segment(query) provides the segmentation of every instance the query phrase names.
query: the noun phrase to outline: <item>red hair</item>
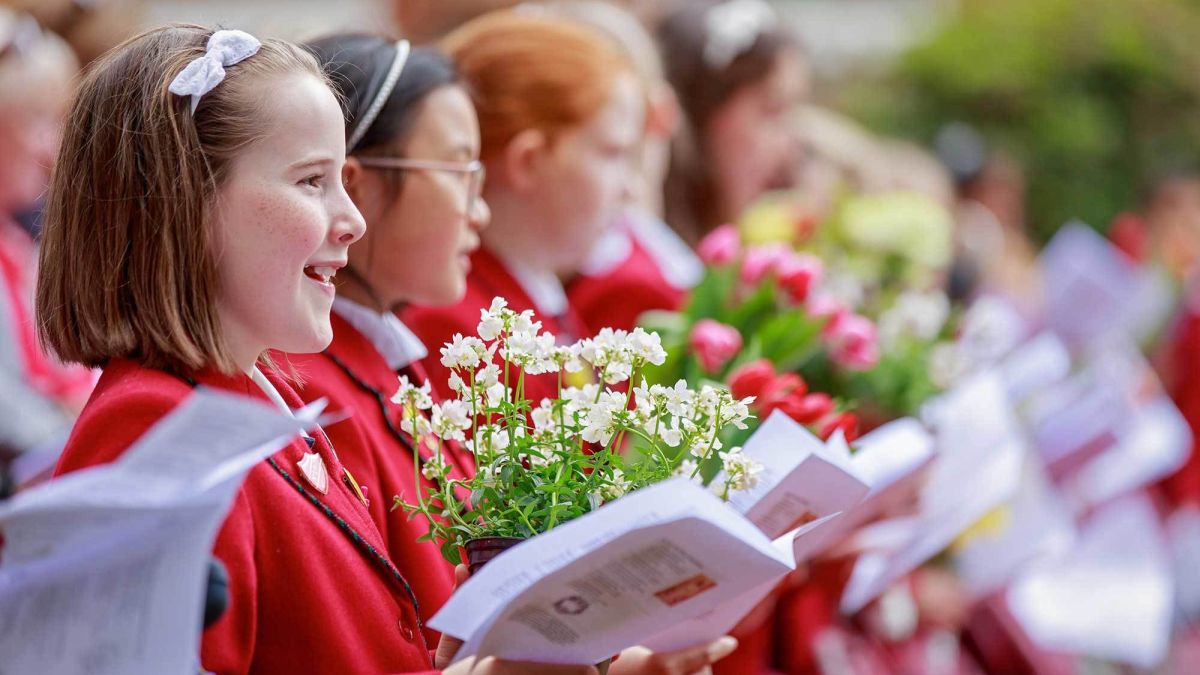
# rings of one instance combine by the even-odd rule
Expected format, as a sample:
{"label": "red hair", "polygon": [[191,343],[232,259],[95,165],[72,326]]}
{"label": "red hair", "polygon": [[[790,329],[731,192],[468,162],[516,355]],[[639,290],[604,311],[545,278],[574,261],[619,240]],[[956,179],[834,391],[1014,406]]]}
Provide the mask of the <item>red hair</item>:
{"label": "red hair", "polygon": [[633,65],[619,47],[603,34],[569,20],[521,11],[504,10],[490,13],[467,23],[447,36],[441,45],[455,61],[461,75],[471,90],[481,125],[482,155],[485,159],[503,150],[516,135],[527,129],[540,129],[552,138],[557,133],[585,123],[605,106],[611,97],[614,84],[621,75],[635,73]]}

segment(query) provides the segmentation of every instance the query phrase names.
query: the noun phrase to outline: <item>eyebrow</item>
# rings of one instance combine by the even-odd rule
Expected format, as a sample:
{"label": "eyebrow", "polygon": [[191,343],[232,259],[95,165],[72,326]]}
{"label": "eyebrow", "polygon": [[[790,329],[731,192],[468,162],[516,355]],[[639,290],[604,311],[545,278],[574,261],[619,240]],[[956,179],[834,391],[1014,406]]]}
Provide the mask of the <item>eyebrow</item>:
{"label": "eyebrow", "polygon": [[333,158],[326,156],[321,156],[319,157],[312,157],[303,159],[293,163],[287,168],[290,170],[296,170],[309,168],[321,165],[333,164],[335,160]]}

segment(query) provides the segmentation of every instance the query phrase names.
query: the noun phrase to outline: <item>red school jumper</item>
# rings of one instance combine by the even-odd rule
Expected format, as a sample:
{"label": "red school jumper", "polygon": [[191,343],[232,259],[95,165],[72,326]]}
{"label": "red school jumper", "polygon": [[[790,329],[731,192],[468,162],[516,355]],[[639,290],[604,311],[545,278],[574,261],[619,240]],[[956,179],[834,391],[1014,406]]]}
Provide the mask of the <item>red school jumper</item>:
{"label": "red school jumper", "polygon": [[632,331],[642,313],[652,310],[678,310],[686,298],[688,291],[670,284],[660,267],[659,263],[635,235],[623,228],[610,236],[623,238],[628,253],[615,265],[606,265],[601,269],[582,273],[571,281],[567,288],[570,304],[578,313],[591,335],[606,327]]}
{"label": "red school jumper", "polygon": [[[271,673],[435,673],[411,589],[386,555],[385,545],[368,512],[343,477],[344,471],[323,433],[315,431],[312,446],[300,436],[249,472],[216,539],[214,553],[228,568],[230,603],[224,616],[202,634],[201,663],[205,669],[220,674]],[[156,422],[190,395],[194,384],[244,395],[274,406],[260,387],[244,374],[230,376],[207,370],[183,378],[118,358],[108,364],[72,432],[55,473],[60,474],[115,460]],[[330,476],[328,494],[320,494],[303,479],[297,464],[306,453],[318,452]],[[268,372],[267,376],[288,405],[299,407],[301,401],[284,381]]]}
{"label": "red school jumper", "polygon": [[[430,354],[422,363],[435,390],[448,396],[447,382],[451,371],[440,363],[440,348],[457,333],[467,336],[475,335],[480,318],[480,311],[489,308],[494,297],[502,297],[507,300],[509,308],[517,312],[533,309],[536,320],[542,321],[542,331],[553,333],[558,339],[559,344],[568,344],[580,338],[592,336],[571,306],[560,316],[549,314],[536,305],[528,293],[499,259],[485,249],[479,249],[471,257],[472,268],[467,280],[465,297],[457,304],[439,307],[410,305],[399,313],[401,319],[428,347]],[[543,398],[556,398],[558,391],[558,375],[554,373],[525,376],[525,398],[536,403]]]}
{"label": "red school jumper", "polygon": [[[398,374],[419,385],[427,380],[421,365],[414,363],[395,371],[371,340],[335,311],[330,314],[334,337],[330,346],[321,354],[287,356],[304,383],[300,393],[305,401],[327,398],[327,412],[347,414],[347,419],[329,425],[326,432],[347,469],[365,489],[370,515],[383,536],[389,555],[409,582],[418,599],[423,620],[428,620],[449,598],[454,589],[453,567],[442,557],[439,546],[432,541],[417,542],[418,538],[428,533],[428,524],[422,515],[410,520],[403,510],[392,510],[394,496],[400,495],[413,504],[417,496],[412,437],[401,430],[402,410],[390,400],[398,386]],[[451,467],[451,476],[462,478],[474,475],[473,457],[456,443],[443,445],[444,458]],[[429,448],[421,448],[421,463],[433,456]],[[426,628],[427,638],[431,644],[437,639],[437,632]],[[432,489],[432,483],[421,476],[422,489]]]}

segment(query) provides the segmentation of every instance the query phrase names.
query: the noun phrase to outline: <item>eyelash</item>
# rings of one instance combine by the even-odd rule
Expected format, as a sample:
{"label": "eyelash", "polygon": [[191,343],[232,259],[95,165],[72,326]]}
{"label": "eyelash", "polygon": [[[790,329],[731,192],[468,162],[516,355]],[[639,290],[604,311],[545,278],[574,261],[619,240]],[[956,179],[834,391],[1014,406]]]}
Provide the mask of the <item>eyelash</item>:
{"label": "eyelash", "polygon": [[319,183],[324,179],[324,174],[315,174],[305,178],[300,181],[300,184],[316,188],[320,187]]}

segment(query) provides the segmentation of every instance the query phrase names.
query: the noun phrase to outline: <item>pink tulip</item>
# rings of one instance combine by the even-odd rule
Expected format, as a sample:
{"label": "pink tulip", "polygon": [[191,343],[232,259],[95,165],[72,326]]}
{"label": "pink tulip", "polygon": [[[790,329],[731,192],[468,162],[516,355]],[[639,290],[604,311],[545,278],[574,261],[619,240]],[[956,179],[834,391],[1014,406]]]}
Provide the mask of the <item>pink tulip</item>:
{"label": "pink tulip", "polygon": [[824,327],[823,332],[831,357],[835,363],[852,370],[867,370],[874,367],[879,362],[880,354],[876,326],[868,319],[857,314],[845,313],[836,316]]}
{"label": "pink tulip", "polygon": [[824,270],[822,261],[815,256],[807,254],[791,254],[781,261],[776,268],[776,273],[779,284],[787,293],[791,301],[796,304],[803,303],[808,297],[810,290],[821,280]]}
{"label": "pink tulip", "polygon": [[825,292],[810,295],[807,300],[806,307],[809,315],[819,318],[828,318],[827,328],[830,324],[835,323],[838,317],[844,315],[849,312],[842,303],[830,293]]}
{"label": "pink tulip", "polygon": [[736,259],[741,252],[741,238],[736,226],[729,224],[719,226],[702,239],[697,248],[697,254],[705,264],[713,266],[725,265]]}
{"label": "pink tulip", "polygon": [[755,285],[761,282],[768,274],[776,272],[780,265],[793,254],[789,248],[783,245],[775,244],[773,245],[751,247],[746,250],[742,260],[740,275],[742,282],[748,285]]}
{"label": "pink tulip", "polygon": [[702,319],[695,324],[689,338],[689,346],[704,370],[708,373],[715,373],[739,352],[743,343],[742,337],[736,328],[721,323],[711,319]]}

